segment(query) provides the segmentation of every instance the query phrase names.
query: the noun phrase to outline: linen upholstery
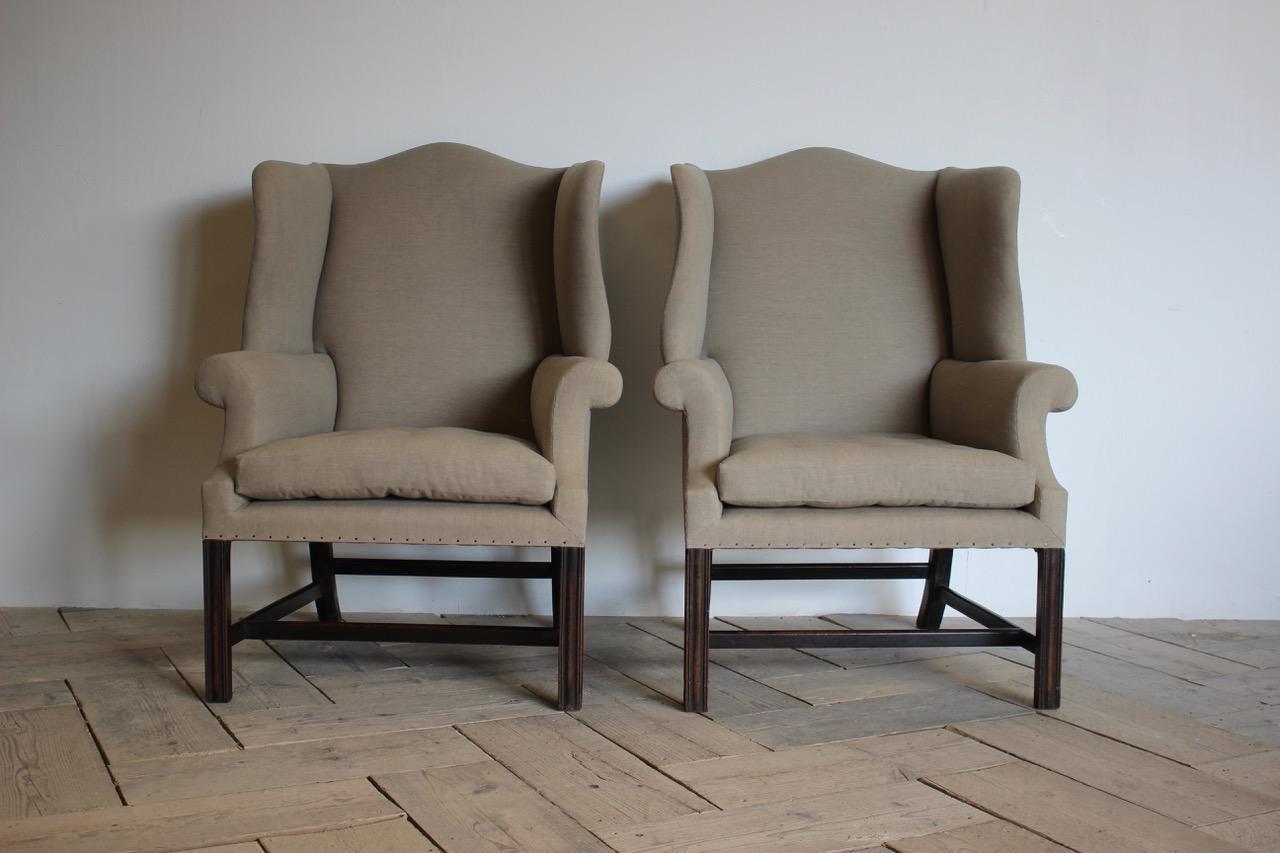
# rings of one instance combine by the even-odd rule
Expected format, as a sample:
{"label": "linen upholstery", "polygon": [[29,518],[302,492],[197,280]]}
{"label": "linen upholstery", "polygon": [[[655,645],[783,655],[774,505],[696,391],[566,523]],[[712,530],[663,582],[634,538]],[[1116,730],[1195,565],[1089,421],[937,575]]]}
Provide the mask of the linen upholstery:
{"label": "linen upholstery", "polygon": [[792,434],[751,435],[733,441],[730,455],[719,464],[717,483],[722,502],[729,505],[765,507],[798,506],[841,508],[872,506],[940,506],[982,508],[1017,508],[1030,504],[1034,496],[1036,475],[1033,465],[1000,452],[957,445],[920,435],[902,434]]}
{"label": "linen upholstery", "polygon": [[[686,548],[1064,547],[1066,495],[1049,466],[1043,423],[1048,412],[1066,410],[1075,400],[1075,381],[1064,369],[1026,362],[1016,251],[1018,177],[1007,168],[906,171],[832,149],[806,149],[742,168],[705,172],[690,164],[672,166],[679,218],[679,239],[661,338],[664,364],[654,382],[658,402],[684,414],[684,491]],[[784,433],[844,436],[911,433],[978,450],[994,451],[1022,463],[1017,507],[750,507],[725,505],[716,480],[736,441]],[[858,483],[873,492],[893,483]],[[1035,475],[1033,492],[1026,492],[1028,473]]]}
{"label": "linen upholstery", "polygon": [[334,432],[280,440],[247,451],[236,456],[236,493],[252,499],[277,500],[312,498],[339,499],[400,498],[541,505],[551,501],[557,479],[552,465],[530,442],[504,435],[450,427],[429,428],[391,428]]}
{"label": "linen upholstery", "polygon": [[938,245],[934,200],[935,173],[903,170],[832,149],[806,149],[745,167],[705,173],[714,199],[714,232],[704,345],[705,355],[719,362],[735,391],[734,434],[823,431],[927,432],[928,371],[947,354],[946,294]]}
{"label": "linen upholstery", "polygon": [[[196,383],[202,399],[227,410],[221,461],[203,486],[205,539],[582,546],[585,538],[587,440],[590,408],[613,404],[620,394],[621,376],[607,360],[611,332],[599,260],[597,213],[603,166],[595,161],[557,170],[525,166],[467,146],[435,143],[372,163],[353,166],[265,163],[254,172],[256,232],[245,318],[245,351],[210,357],[201,367]],[[507,489],[507,497],[542,501],[538,506],[404,498],[251,500],[236,492],[237,456],[273,441],[361,430],[471,429],[531,448],[554,473],[554,490]]]}

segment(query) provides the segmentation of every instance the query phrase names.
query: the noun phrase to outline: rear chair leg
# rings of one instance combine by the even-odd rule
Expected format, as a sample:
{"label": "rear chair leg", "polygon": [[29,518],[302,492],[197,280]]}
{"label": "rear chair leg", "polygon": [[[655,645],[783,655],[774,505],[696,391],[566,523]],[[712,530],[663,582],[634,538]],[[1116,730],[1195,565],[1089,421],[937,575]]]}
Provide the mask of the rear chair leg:
{"label": "rear chair leg", "polygon": [[554,591],[557,600],[554,617],[558,639],[558,708],[563,711],[579,710],[582,706],[584,651],[584,574],[585,548],[554,548],[552,553],[557,579]]}
{"label": "rear chair leg", "polygon": [[1038,710],[1052,710],[1060,707],[1060,698],[1064,575],[1065,553],[1063,549],[1037,549],[1038,569],[1036,635],[1037,641],[1034,676],[1033,707]]}
{"label": "rear chair leg", "polygon": [[933,630],[940,628],[945,606],[941,593],[949,586],[953,555],[953,549],[931,549],[923,594],[917,620],[917,628]]}
{"label": "rear chair leg", "polygon": [[704,713],[708,709],[709,658],[709,612],[711,584],[712,549],[687,549],[685,553],[684,682],[684,711]]}
{"label": "rear chair leg", "polygon": [[312,580],[321,586],[322,594],[316,601],[317,614],[320,622],[339,622],[343,620],[338,598],[333,562],[333,548],[331,543],[323,542],[310,542],[309,546]]}
{"label": "rear chair leg", "polygon": [[231,624],[230,591],[230,541],[216,540],[203,540],[204,589],[205,665],[205,699],[209,702],[228,702],[232,697],[231,656],[230,628]]}

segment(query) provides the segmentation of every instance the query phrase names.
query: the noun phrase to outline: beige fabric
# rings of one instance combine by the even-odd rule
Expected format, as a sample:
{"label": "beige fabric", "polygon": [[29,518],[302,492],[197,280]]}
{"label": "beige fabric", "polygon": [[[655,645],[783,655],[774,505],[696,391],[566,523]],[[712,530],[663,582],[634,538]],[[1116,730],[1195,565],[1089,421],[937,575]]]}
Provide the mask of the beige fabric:
{"label": "beige fabric", "polygon": [[598,233],[598,208],[604,165],[597,160],[575,165],[566,170],[559,184],[554,217],[554,265],[560,335],[564,354],[607,359],[610,351],[611,333],[605,287],[603,280]]}
{"label": "beige fabric", "polygon": [[336,380],[332,361],[324,353],[299,354],[241,351],[210,356],[200,365],[196,380],[197,392],[207,403],[226,410],[220,459],[227,460],[248,449],[276,440],[331,431],[334,424],[337,396]]}
{"label": "beige fabric", "polygon": [[321,164],[302,165],[271,161],[256,166],[252,179],[255,220],[255,234],[249,286],[247,291],[243,335],[244,349],[310,354],[313,350],[312,319],[318,285],[324,261],[329,226],[332,191],[328,171]]}
{"label": "beige fabric", "polygon": [[616,367],[600,359],[550,355],[539,367],[534,377],[532,393],[532,414],[535,433],[543,454],[555,467],[555,493],[550,507],[557,518],[580,538],[584,538],[586,529],[590,410],[614,405],[622,393],[622,377]]}
{"label": "beige fabric", "polygon": [[1065,539],[1067,493],[1054,476],[1047,449],[1046,422],[1048,413],[1066,411],[1074,405],[1078,394],[1076,381],[1070,372],[1058,366],[1022,361],[962,362],[947,359],[935,368],[931,384],[932,433],[940,439],[1001,452],[1028,462],[1036,471],[1035,498],[1028,510],[1048,525],[1059,539]]}
{"label": "beige fabric", "polygon": [[947,354],[946,300],[934,210],[935,173],[904,170],[833,149],[805,149],[741,168],[705,173],[714,198],[714,249],[711,263],[704,354],[720,363],[735,393],[734,436],[800,431],[927,432],[927,380],[933,365]]}
{"label": "beige fabric", "polygon": [[710,359],[672,361],[660,370],[655,380],[655,395],[660,404],[669,409],[684,412],[684,504],[686,532],[704,530],[714,526],[719,520],[723,509],[717,492],[716,479],[718,465],[729,454],[732,438],[734,401],[727,378],[718,363]]}
{"label": "beige fabric", "polygon": [[1063,540],[1051,528],[1029,512],[1017,510],[918,507],[869,507],[845,509],[829,509],[802,507],[762,508],[725,507],[722,518],[711,528],[686,532],[687,548],[705,548],[1062,548]]}
{"label": "beige fabric", "polygon": [[939,236],[948,284],[953,357],[969,361],[1025,358],[1023,311],[1018,269],[1017,240],[1020,182],[1017,172],[1005,166],[975,169],[944,168],[938,175],[936,194]]}
{"label": "beige fabric", "polygon": [[528,167],[467,146],[435,143],[368,164],[329,167],[334,196],[328,251],[315,309],[316,347],[333,357],[339,380],[338,430],[400,426],[459,426],[532,439],[529,396],[533,373],[543,356],[560,351],[552,252],[555,206],[562,170]]}
{"label": "beige fabric", "polygon": [[[204,536],[217,539],[582,546],[585,534],[588,409],[616,402],[621,378],[607,361],[610,331],[599,258],[597,214],[602,165],[593,161],[564,170],[524,166],[466,146],[438,143],[368,164],[347,167],[266,163],[255,172],[256,239],[244,328],[246,351],[212,357],[202,366],[197,382],[202,398],[227,410],[221,463],[203,486]],[[540,506],[397,498],[250,500],[234,492],[235,456],[276,440],[329,434],[338,429],[460,428],[500,434],[504,442],[536,438],[546,452],[520,447],[540,460],[538,491],[509,480],[510,465],[490,472],[497,497],[542,501]],[[459,496],[491,495],[467,487]]]}
{"label": "beige fabric", "polygon": [[923,507],[1016,508],[1030,504],[1034,496],[1036,474],[1032,465],[1002,453],[957,445],[920,435],[892,434],[792,434],[753,435],[734,440],[729,456],[718,467],[718,491],[724,504],[755,507],[807,506],[837,508],[877,506]]}
{"label": "beige fabric", "polygon": [[[911,172],[831,149],[806,149],[738,169],[704,172],[691,165],[671,167],[680,218],[679,241],[663,326],[663,366],[655,379],[655,393],[663,406],[683,412],[685,526],[687,547],[732,548],[1063,547],[1067,495],[1052,475],[1044,442],[1044,412],[1066,408],[1075,397],[1074,382],[1065,370],[1023,363],[1023,324],[1016,252],[1017,173],[1005,168]],[[911,433],[1009,457],[997,490],[1008,509],[949,507],[746,507],[722,505],[716,480],[736,438],[773,434]],[[951,361],[952,349],[961,359],[1010,358],[1004,368]],[[777,471],[782,481],[800,476],[787,462]],[[958,479],[951,484],[952,496],[970,501]],[[879,482],[902,487],[907,470]],[[1034,473],[1034,488],[1027,502],[1027,469]],[[731,496],[735,465],[727,463]],[[791,496],[810,500],[801,488]]]}
{"label": "beige fabric", "polygon": [[665,362],[701,358],[707,318],[708,284],[710,280],[714,230],[714,204],[706,174],[695,166],[684,164],[670,167],[677,202],[679,233],[670,289],[664,313],[662,336],[662,354]]}
{"label": "beige fabric", "polygon": [[535,505],[548,504],[555,490],[556,474],[552,464],[528,442],[508,436],[456,428],[388,428],[383,429],[335,432],[276,441],[237,455],[235,473],[236,493],[257,500],[402,498]]}
{"label": "beige fabric", "polygon": [[343,501],[332,500],[251,501],[235,494],[229,466],[220,467],[207,479],[203,486],[204,539],[317,542],[374,543],[582,547],[586,541],[563,525],[546,506],[406,500],[394,498]]}

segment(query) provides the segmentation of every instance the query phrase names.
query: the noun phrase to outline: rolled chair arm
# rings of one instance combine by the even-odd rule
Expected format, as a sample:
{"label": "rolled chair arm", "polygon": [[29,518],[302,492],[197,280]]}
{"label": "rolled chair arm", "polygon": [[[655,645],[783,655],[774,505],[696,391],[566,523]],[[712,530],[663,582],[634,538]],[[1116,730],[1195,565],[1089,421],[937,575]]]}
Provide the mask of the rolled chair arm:
{"label": "rolled chair arm", "polygon": [[1037,472],[1036,497],[1029,510],[1064,538],[1067,492],[1056,480],[1050,463],[1046,438],[1046,422],[1048,413],[1066,411],[1075,404],[1078,393],[1075,377],[1060,366],[1019,360],[969,362],[942,360],[934,369],[930,385],[930,413],[933,437],[952,443],[998,451],[1031,463]]}
{"label": "rolled chair arm", "polygon": [[225,410],[224,434],[220,459],[225,461],[246,450],[275,440],[332,431],[336,417],[337,390],[335,369],[331,357],[321,353],[297,354],[257,351],[238,351],[214,355],[204,360],[196,374],[196,391],[207,403]]}
{"label": "rolled chair arm", "polygon": [[697,533],[718,521],[723,510],[716,485],[717,467],[729,453],[733,435],[733,403],[731,387],[721,366],[711,358],[674,360],[660,369],[655,380],[655,397],[666,408],[684,412],[684,431],[685,465],[684,478],[686,534],[693,542]]}
{"label": "rolled chair arm", "polygon": [[579,536],[585,536],[587,504],[587,479],[591,409],[612,407],[619,400],[622,390],[622,377],[617,367],[602,359],[574,356],[553,355],[542,360],[535,373],[532,389],[532,416],[535,434],[543,455],[555,466],[556,488],[551,507],[557,518]]}

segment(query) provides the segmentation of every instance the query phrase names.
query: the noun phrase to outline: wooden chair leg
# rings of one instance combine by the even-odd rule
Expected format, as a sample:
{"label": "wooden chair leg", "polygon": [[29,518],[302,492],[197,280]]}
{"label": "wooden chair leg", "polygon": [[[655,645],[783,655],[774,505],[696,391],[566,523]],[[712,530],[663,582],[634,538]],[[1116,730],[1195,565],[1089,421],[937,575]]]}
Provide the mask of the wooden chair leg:
{"label": "wooden chair leg", "polygon": [[942,591],[949,586],[953,555],[953,549],[931,549],[923,594],[916,624],[918,628],[934,630],[940,628],[945,606],[941,596]]}
{"label": "wooden chair leg", "polygon": [[1052,710],[1060,707],[1063,606],[1065,556],[1064,549],[1037,549],[1038,569],[1036,632],[1037,642],[1034,676],[1033,705],[1036,710]]}
{"label": "wooden chair leg", "polygon": [[322,586],[323,593],[316,601],[317,614],[320,622],[338,622],[343,621],[337,591],[336,578],[333,568],[333,548],[331,543],[323,542],[311,542],[309,546],[312,580]]}
{"label": "wooden chair leg", "polygon": [[710,620],[709,611],[710,604],[712,549],[686,549],[685,556],[684,678],[684,711],[706,713],[708,706]]}
{"label": "wooden chair leg", "polygon": [[561,608],[560,593],[561,583],[558,569],[552,574],[551,583],[552,611],[552,627],[558,630],[561,622]]}
{"label": "wooden chair leg", "polygon": [[231,625],[230,590],[230,541],[216,540],[203,540],[205,656],[205,700],[209,702],[228,702],[232,696],[231,655],[230,629]]}
{"label": "wooden chair leg", "polygon": [[555,548],[553,554],[558,580],[555,592],[558,600],[556,622],[558,638],[558,708],[563,711],[579,710],[582,706],[584,651],[584,574],[585,548]]}

